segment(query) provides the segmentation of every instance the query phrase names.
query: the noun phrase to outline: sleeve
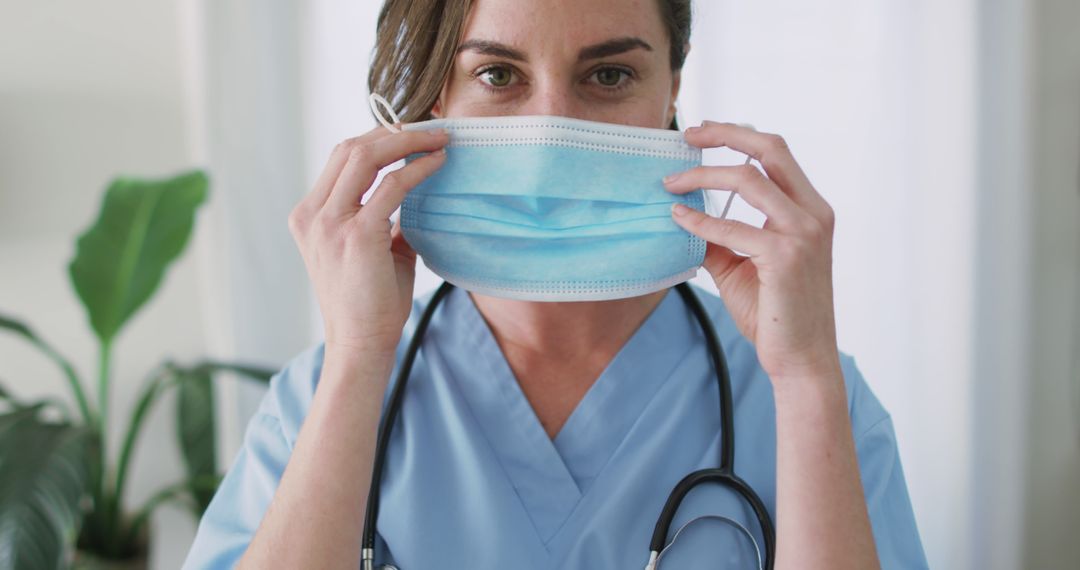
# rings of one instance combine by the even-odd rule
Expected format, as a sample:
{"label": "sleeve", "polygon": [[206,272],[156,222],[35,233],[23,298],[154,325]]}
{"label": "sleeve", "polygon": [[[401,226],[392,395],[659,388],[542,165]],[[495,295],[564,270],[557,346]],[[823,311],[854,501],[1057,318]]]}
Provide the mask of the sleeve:
{"label": "sleeve", "polygon": [[311,401],[322,368],[323,344],[318,343],[298,354],[273,376],[256,412],[247,424],[241,446],[199,523],[194,541],[182,566],[184,570],[233,568],[251,541],[277,489],[292,451],[297,433]]}
{"label": "sleeve", "polygon": [[890,416],[866,383],[851,357],[843,357],[844,376],[849,380],[851,392],[849,398],[855,444],[861,479],[879,560],[883,570],[903,570],[928,568],[906,484],[893,424]]}
{"label": "sleeve", "polygon": [[259,410],[248,424],[242,446],[200,521],[193,544],[182,567],[184,570],[233,568],[238,562],[257,529],[278,485],[291,451],[283,434],[279,418]]}
{"label": "sleeve", "polygon": [[[247,425],[242,445],[198,525],[194,541],[182,566],[183,570],[221,569],[234,567],[252,539],[279,485],[304,419],[310,407],[322,369],[325,346],[321,340],[297,355],[272,377],[257,411]],[[419,301],[415,302],[397,350],[396,361],[391,377],[395,377],[399,362],[423,305]],[[384,408],[391,392],[388,387],[383,400]],[[430,293],[421,300],[430,300]]]}
{"label": "sleeve", "polygon": [[861,434],[856,441],[856,449],[859,461],[862,481],[880,562],[883,570],[928,568],[918,531],[903,472],[891,419],[886,417]]}

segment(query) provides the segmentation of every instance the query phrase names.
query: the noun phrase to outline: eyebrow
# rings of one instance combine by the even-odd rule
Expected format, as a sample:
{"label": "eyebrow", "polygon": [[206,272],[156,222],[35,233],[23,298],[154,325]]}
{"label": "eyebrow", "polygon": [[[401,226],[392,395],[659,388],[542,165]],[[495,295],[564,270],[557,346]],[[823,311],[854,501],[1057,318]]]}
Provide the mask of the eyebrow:
{"label": "eyebrow", "polygon": [[653,51],[652,46],[640,38],[634,37],[622,37],[585,47],[579,51],[578,61],[582,61],[601,58],[616,55],[637,49],[643,49],[647,51]]}
{"label": "eyebrow", "polygon": [[[637,49],[643,49],[647,51],[653,51],[652,45],[637,37],[623,37],[609,40],[582,48],[578,55],[578,61],[583,61],[616,55]],[[527,57],[520,51],[507,45],[489,40],[473,39],[463,42],[457,49],[457,54],[466,51],[472,51],[480,54],[509,59],[523,62],[527,61]]]}

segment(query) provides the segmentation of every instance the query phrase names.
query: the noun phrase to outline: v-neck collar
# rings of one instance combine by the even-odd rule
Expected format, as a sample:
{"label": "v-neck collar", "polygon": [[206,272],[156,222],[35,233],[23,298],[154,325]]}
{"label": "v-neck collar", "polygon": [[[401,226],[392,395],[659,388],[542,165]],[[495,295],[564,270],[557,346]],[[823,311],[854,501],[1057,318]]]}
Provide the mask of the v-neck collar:
{"label": "v-neck collar", "polygon": [[634,422],[691,346],[690,329],[684,324],[687,314],[677,293],[669,291],[614,357],[586,393],[553,440],[547,434],[516,379],[491,330],[466,291],[455,289],[445,300],[447,317],[460,326],[461,334],[451,348],[475,355],[473,368],[454,374],[476,419],[499,459],[542,541],[546,544],[566,521],[626,436]]}

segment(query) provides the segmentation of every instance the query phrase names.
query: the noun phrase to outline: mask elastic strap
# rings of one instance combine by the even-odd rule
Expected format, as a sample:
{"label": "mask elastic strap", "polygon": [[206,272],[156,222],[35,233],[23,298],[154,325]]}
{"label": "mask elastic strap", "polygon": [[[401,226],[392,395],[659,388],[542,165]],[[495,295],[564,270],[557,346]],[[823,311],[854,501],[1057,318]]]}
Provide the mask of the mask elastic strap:
{"label": "mask elastic strap", "polygon": [[[720,217],[720,219],[726,219],[733,201],[735,195],[734,191],[730,192]],[[739,123],[737,125],[756,130],[751,124],[745,123]],[[753,158],[748,154],[744,165],[749,165],[752,159]]]}
{"label": "mask elastic strap", "polygon": [[[372,112],[378,121],[392,133],[397,133],[402,130],[394,125],[401,122],[400,117],[397,115],[392,106],[384,97],[376,93],[369,94],[369,105]],[[393,121],[391,122],[386,119],[383,114],[383,108],[387,112]]]}

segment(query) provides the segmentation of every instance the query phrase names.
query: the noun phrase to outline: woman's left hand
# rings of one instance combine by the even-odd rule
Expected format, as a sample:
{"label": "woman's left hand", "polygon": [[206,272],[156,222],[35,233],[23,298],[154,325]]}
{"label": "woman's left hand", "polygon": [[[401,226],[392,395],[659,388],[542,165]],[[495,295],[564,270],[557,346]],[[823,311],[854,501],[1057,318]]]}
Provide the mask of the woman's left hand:
{"label": "woman's left hand", "polygon": [[674,222],[708,242],[704,262],[739,330],[755,345],[760,364],[775,384],[781,379],[839,374],[839,359],[836,341],[831,266],[834,211],[810,183],[781,137],[733,124],[705,121],[702,126],[685,130],[686,142],[700,148],[727,147],[753,157],[763,166],[765,174],[752,165],[728,166],[700,166],[664,179],[665,187],[673,193],[685,193],[701,188],[734,191],[768,218],[761,229],[735,220],[720,219],[678,204],[673,210]]}

